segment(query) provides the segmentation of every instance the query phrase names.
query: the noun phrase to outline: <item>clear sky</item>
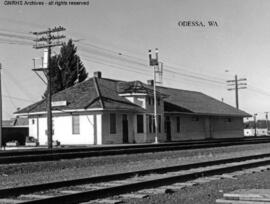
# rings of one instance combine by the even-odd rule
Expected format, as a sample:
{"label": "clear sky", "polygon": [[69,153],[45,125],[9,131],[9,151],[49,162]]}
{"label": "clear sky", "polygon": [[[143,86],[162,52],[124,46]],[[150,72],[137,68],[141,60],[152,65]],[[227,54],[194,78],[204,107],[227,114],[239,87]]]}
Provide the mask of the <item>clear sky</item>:
{"label": "clear sky", "polygon": [[[144,82],[153,76],[151,68],[147,66],[148,62],[148,48],[159,48],[160,61],[164,62],[164,72],[163,85],[183,89],[201,91],[219,100],[223,98],[226,103],[235,106],[235,96],[233,91],[227,91],[226,80],[232,79],[236,73],[240,78],[247,78],[247,89],[239,90],[239,98],[240,108],[251,114],[258,113],[264,118],[263,112],[270,111],[270,86],[269,82],[270,70],[270,0],[135,0],[89,0],[89,6],[48,6],[4,5],[4,0],[0,4],[0,61],[3,67],[2,74],[3,109],[4,119],[10,118],[17,107],[24,107],[40,99],[45,90],[45,86],[32,70],[33,66],[32,58],[42,57],[42,50],[33,49],[29,32],[45,30],[50,27],[61,25],[67,29],[64,33],[69,38],[80,41],[76,43],[79,53],[90,77],[94,71],[101,70],[104,77],[126,80],[140,80]],[[178,21],[202,21],[206,26],[202,27],[198,26],[179,26]],[[219,26],[213,28],[206,25],[208,21],[216,21]],[[39,0],[39,2],[50,2],[45,0]],[[58,48],[53,50],[58,53]]]}

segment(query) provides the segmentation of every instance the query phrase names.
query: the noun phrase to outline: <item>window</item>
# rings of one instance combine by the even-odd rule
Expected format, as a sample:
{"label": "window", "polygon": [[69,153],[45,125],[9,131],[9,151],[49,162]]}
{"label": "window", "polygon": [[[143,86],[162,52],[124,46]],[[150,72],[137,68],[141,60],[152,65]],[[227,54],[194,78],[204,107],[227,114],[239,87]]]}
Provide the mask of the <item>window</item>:
{"label": "window", "polygon": [[177,133],[181,132],[180,131],[180,117],[178,117],[180,116],[176,117],[176,123]]}
{"label": "window", "polygon": [[143,133],[144,131],[144,130],[143,115],[137,115],[137,133]]}
{"label": "window", "polygon": [[226,122],[232,122],[232,119],[231,118],[227,118]]}
{"label": "window", "polygon": [[110,134],[115,134],[116,132],[116,114],[115,113],[111,113],[110,116]]}
{"label": "window", "polygon": [[32,120],[32,124],[35,124],[35,120],[33,118]]}
{"label": "window", "polygon": [[158,132],[161,133],[161,115],[158,115]]}
{"label": "window", "polygon": [[72,115],[72,134],[80,134],[80,117],[78,115],[74,115],[73,117]]}

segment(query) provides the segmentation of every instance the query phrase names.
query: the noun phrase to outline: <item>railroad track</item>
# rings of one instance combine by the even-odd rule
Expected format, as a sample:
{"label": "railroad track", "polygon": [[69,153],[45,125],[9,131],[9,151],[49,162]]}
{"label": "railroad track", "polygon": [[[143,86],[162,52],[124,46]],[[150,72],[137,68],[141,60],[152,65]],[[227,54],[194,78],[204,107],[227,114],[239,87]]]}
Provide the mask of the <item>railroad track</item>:
{"label": "railroad track", "polygon": [[0,152],[0,164],[19,163],[33,162],[42,161],[50,161],[64,159],[81,158],[88,157],[113,155],[130,154],[142,153],[167,151],[182,150],[192,149],[207,148],[216,147],[237,145],[254,144],[270,142],[270,138],[246,138],[244,139],[233,139],[205,140],[197,141],[181,142],[157,144],[131,145],[116,146],[104,147],[80,148],[62,149],[44,150],[30,151],[6,151]]}
{"label": "railroad track", "polygon": [[236,175],[269,169],[270,169],[270,154],[260,154],[262,155],[257,155],[235,158],[218,160],[191,164],[139,171],[116,174],[71,180],[27,186],[3,189],[0,190],[0,203],[42,203],[82,203],[84,202],[91,203],[91,200],[95,202],[102,202],[98,199],[110,198],[111,200],[116,198],[122,200],[133,198],[142,198],[150,194],[171,192],[196,183],[208,182],[211,180],[221,178],[232,178]]}

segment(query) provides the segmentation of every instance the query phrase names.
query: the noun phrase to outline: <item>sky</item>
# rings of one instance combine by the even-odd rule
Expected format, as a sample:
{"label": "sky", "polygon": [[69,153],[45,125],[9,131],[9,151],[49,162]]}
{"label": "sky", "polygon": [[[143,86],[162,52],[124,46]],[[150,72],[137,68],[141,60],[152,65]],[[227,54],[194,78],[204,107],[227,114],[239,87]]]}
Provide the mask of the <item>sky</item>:
{"label": "sky", "polygon": [[[159,48],[159,60],[164,63],[163,81],[162,85],[186,90],[199,91],[231,105],[235,107],[235,92],[227,90],[226,80],[232,80],[236,74],[240,78],[246,78],[247,88],[239,90],[239,108],[251,114],[258,113],[261,118],[265,117],[264,112],[270,111],[270,85],[269,81],[270,71],[270,0],[135,0],[89,0],[89,5],[48,5],[49,0],[36,0],[36,2],[44,2],[44,6],[30,5],[6,5],[9,1],[0,1],[0,60],[2,70],[3,119],[11,118],[18,107],[22,108],[39,100],[47,87],[32,70],[33,66],[33,58],[38,58],[42,56],[42,50],[33,49],[32,31],[42,31],[55,26],[61,26],[65,27],[66,40],[71,39],[76,40],[75,45],[90,77],[92,76],[94,71],[101,71],[103,77],[124,80],[139,80],[143,82],[153,78],[153,68],[148,66],[148,50]],[[179,26],[178,21],[195,21],[202,22],[206,26]],[[208,21],[217,21],[218,26],[208,26]],[[59,53],[59,48],[54,48],[52,53]]]}

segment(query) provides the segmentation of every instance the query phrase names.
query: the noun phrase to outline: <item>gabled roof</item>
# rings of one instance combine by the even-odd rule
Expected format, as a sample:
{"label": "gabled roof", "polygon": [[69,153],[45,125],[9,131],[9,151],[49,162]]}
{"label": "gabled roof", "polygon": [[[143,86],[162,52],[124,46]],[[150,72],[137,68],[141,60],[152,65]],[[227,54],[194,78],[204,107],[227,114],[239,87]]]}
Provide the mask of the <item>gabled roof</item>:
{"label": "gabled roof", "polygon": [[[116,110],[122,110],[144,112],[145,110],[139,106],[131,102],[124,97],[118,95],[122,93],[132,93],[133,90],[137,93],[145,93],[152,96],[153,91],[153,87],[138,81],[127,82],[103,78],[95,78],[95,77],[57,93],[52,96],[52,101],[67,101],[67,105],[62,107],[53,107],[52,110],[76,110],[78,109],[83,110],[97,108],[101,108],[105,110],[111,109]],[[183,90],[165,87],[157,87],[158,95],[164,97],[164,111],[168,113],[182,113],[204,115],[230,116],[241,117],[249,117],[250,115],[243,111],[237,109],[200,92]],[[46,100],[42,100],[15,113],[20,114],[40,112],[46,112]]]}
{"label": "gabled roof", "polygon": [[228,116],[232,116],[249,117],[249,114],[241,110],[239,110],[223,102],[217,100],[211,97],[200,92],[183,90],[171,88],[163,87],[156,88],[162,93],[166,94],[169,96],[163,100],[165,101],[164,109],[165,112],[180,112],[193,113],[201,115],[211,115]]}
{"label": "gabled roof", "polygon": [[[122,110],[122,109],[130,111],[144,111],[142,108],[132,103],[123,97],[119,96],[116,90],[117,81],[110,80],[101,78],[97,78],[93,77],[86,81],[80,83],[57,93],[52,95],[52,101],[66,101],[68,105],[61,107],[52,107],[52,110],[65,110],[88,109],[97,108]],[[15,113],[19,114],[26,113],[42,112],[46,111],[46,100],[42,100],[40,101],[20,110]]]}
{"label": "gabled roof", "polygon": [[[154,93],[153,86],[148,85],[137,80],[138,81],[128,81],[130,82],[119,81],[117,87],[117,92],[120,93],[143,93],[149,95],[153,95]],[[156,89],[157,96],[160,96],[165,97],[166,95],[161,93],[157,90]]]}

